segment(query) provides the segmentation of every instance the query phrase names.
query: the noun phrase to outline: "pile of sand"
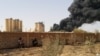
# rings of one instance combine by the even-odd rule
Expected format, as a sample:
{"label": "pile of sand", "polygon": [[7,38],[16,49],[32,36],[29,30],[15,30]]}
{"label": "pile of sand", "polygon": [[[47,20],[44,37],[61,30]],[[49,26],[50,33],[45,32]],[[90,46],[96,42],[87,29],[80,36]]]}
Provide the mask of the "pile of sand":
{"label": "pile of sand", "polygon": [[89,45],[81,46],[65,46],[63,50],[63,54],[62,52],[61,56],[100,56],[100,44],[94,44],[96,45],[92,45],[88,46]]}

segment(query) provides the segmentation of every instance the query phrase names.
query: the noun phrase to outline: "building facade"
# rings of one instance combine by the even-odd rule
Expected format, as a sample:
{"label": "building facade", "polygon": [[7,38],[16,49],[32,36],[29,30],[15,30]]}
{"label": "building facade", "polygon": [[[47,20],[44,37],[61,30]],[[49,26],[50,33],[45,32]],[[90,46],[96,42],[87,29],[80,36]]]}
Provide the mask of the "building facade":
{"label": "building facade", "polygon": [[5,21],[6,25],[6,32],[22,32],[22,21],[18,19],[7,18]]}
{"label": "building facade", "polygon": [[43,23],[44,22],[36,22],[35,25],[35,32],[45,32],[45,27]]}

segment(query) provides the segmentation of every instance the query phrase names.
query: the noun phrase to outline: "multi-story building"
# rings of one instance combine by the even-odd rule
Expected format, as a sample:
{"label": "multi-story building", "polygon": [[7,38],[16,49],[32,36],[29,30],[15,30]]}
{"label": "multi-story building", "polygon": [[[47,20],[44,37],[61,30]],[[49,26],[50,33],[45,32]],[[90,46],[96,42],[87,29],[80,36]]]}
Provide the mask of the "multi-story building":
{"label": "multi-story building", "polygon": [[43,23],[44,22],[36,22],[35,25],[35,32],[45,32],[45,27]]}
{"label": "multi-story building", "polygon": [[5,22],[6,24],[6,32],[22,32],[22,21],[18,19],[7,18]]}

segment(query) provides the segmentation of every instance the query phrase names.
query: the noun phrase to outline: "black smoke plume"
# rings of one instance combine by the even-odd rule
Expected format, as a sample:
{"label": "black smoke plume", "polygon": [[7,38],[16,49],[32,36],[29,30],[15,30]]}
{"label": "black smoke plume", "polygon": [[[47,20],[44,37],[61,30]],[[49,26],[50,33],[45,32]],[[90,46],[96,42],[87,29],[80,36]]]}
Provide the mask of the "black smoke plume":
{"label": "black smoke plume", "polygon": [[51,30],[52,31],[61,31],[62,30],[70,32],[75,28],[79,27],[80,26],[84,23],[91,23],[95,21],[100,21],[100,0],[73,0],[73,2],[69,8],[68,9],[68,10],[70,13],[69,17],[66,18],[61,20],[59,24],[54,24]]}

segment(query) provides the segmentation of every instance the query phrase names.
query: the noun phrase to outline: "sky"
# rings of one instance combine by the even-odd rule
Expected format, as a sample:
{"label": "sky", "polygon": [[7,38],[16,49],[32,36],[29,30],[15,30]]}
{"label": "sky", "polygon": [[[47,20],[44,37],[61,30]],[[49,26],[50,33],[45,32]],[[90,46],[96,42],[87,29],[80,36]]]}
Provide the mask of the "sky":
{"label": "sky", "polygon": [[96,32],[100,32],[100,21],[96,21],[90,24],[86,23],[85,23],[80,27],[79,28],[79,29],[83,29],[82,30],[95,33]]}
{"label": "sky", "polygon": [[5,31],[5,19],[8,18],[19,19],[23,21],[23,30],[26,31],[27,31],[31,28],[33,31],[34,29],[35,25],[34,27],[35,22],[43,22],[45,26],[45,31],[49,31],[50,27],[52,27],[54,23],[58,23],[64,18],[68,17],[69,15],[68,8],[71,4],[73,0],[0,0],[0,27],[1,31]]}

